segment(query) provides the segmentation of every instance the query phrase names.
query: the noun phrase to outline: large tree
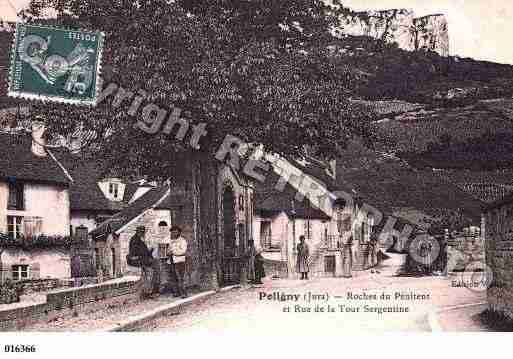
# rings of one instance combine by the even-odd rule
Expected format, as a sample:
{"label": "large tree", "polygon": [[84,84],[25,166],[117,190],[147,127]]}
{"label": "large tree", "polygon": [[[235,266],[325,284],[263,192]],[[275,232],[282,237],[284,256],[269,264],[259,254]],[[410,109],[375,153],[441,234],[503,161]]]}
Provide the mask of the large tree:
{"label": "large tree", "polygon": [[[176,107],[183,110],[181,115],[192,123],[206,122],[208,134],[202,143],[204,149],[214,152],[227,135],[236,136],[245,142],[262,144],[267,151],[293,156],[301,156],[306,148],[313,149],[326,158],[335,156],[338,149],[355,136],[369,137],[369,115],[348,101],[359,80],[357,73],[347,65],[343,55],[333,50],[335,37],[339,18],[349,10],[340,5],[329,7],[321,0],[262,0],[244,1],[222,0],[137,0],[33,0],[25,14],[28,21],[38,21],[44,8],[54,8],[58,18],[50,21],[67,27],[100,30],[106,34],[103,62],[103,76],[106,83],[113,82],[134,93],[141,90],[148,94],[145,104],[152,102],[164,108]],[[120,170],[129,168],[151,176],[165,176],[174,157],[185,146],[162,132],[151,136],[133,126],[138,117],[128,115],[129,105],[115,107],[110,98],[94,108],[65,105],[35,103],[34,112],[46,121],[51,134],[67,135],[79,126],[88,131],[95,131],[90,148],[104,157],[108,168]]]}

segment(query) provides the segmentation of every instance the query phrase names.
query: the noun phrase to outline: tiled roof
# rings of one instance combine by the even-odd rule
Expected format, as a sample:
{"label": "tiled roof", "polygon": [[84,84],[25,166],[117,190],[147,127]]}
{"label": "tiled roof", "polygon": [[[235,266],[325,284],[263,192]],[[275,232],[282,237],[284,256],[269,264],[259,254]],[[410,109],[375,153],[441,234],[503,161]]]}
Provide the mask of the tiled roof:
{"label": "tiled roof", "polygon": [[56,157],[68,171],[73,179],[73,182],[70,187],[70,207],[72,211],[102,211],[114,213],[125,208],[137,189],[138,184],[126,184],[123,199],[118,202],[107,199],[98,185],[98,181],[102,180],[104,167],[101,161],[96,161],[84,158],[78,154],[72,154],[65,150],[60,151],[56,151]]}
{"label": "tiled roof", "polygon": [[130,222],[149,209],[158,206],[170,193],[169,187],[164,186],[158,188],[152,189],[131,204],[102,223],[90,233],[95,239],[100,239],[106,235],[106,234],[115,232],[121,229]]}
{"label": "tiled roof", "polygon": [[182,206],[184,205],[186,200],[184,195],[172,194],[171,194],[165,198],[159,205],[154,208],[156,209],[160,209],[167,210],[175,208],[178,206]]}
{"label": "tiled roof", "polygon": [[288,184],[287,184],[282,192],[275,189],[276,184],[279,180],[279,176],[273,173],[269,173],[266,177],[266,182],[262,184],[260,183],[256,184],[255,199],[255,210],[264,216],[277,214],[283,212],[290,216],[294,210],[296,217],[303,218],[329,220],[329,217],[325,213],[313,206],[311,203],[305,196],[301,202],[296,199],[297,191]]}
{"label": "tiled roof", "polygon": [[25,132],[20,133],[0,133],[0,178],[14,178],[25,181],[53,183],[66,186],[70,184],[70,181],[63,170],[51,156],[39,157],[33,154],[31,149],[32,141],[31,135]]}

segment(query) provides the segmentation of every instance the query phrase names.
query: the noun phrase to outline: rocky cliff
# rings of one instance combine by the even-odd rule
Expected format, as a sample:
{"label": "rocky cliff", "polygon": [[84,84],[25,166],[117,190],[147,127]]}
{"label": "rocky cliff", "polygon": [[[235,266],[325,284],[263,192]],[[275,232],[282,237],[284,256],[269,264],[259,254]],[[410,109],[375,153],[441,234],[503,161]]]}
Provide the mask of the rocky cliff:
{"label": "rocky cliff", "polygon": [[416,18],[412,9],[391,9],[376,11],[358,12],[351,16],[346,18],[343,33],[355,36],[368,36],[388,42],[393,43],[397,43],[400,48],[411,51],[418,50],[430,50],[436,52],[442,56],[449,56],[449,43],[448,24],[446,18],[443,14],[430,15],[422,17]]}
{"label": "rocky cliff", "polygon": [[438,53],[442,56],[449,56],[449,39],[448,24],[445,15],[441,14],[435,14],[414,19],[413,44],[413,49],[421,49],[434,51]]}

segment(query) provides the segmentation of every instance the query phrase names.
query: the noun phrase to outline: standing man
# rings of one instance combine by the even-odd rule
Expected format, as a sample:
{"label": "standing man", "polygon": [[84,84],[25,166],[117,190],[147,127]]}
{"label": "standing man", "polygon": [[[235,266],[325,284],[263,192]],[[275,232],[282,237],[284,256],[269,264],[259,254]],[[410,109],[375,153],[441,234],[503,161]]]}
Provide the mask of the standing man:
{"label": "standing man", "polygon": [[301,280],[308,280],[309,264],[308,262],[309,258],[309,248],[305,241],[305,236],[301,235],[299,238],[300,242],[297,246],[297,256],[296,271],[301,274]]}
{"label": "standing man", "polygon": [[176,281],[176,285],[175,294],[183,298],[187,298],[187,293],[185,289],[184,283],[184,279],[186,263],[187,243],[186,239],[182,235],[182,231],[180,227],[175,225],[171,227],[170,231],[171,235],[171,239],[169,248],[170,252],[169,254],[171,261],[171,271],[174,271]]}
{"label": "standing man", "polygon": [[127,259],[128,265],[138,265],[141,269],[141,297],[146,298],[150,297],[152,293],[153,269],[153,263],[152,254],[144,241],[144,237],[147,229],[143,226],[138,226],[136,229],[136,233],[132,236],[129,242],[129,253]]}

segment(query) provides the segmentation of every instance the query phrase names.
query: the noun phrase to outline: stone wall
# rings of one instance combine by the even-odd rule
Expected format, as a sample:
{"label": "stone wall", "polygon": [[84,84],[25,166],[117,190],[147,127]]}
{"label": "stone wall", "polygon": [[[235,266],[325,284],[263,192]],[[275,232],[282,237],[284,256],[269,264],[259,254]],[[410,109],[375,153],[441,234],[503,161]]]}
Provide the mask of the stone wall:
{"label": "stone wall", "polygon": [[344,33],[355,36],[368,36],[391,43],[395,43],[401,48],[408,51],[421,50],[428,50],[436,52],[442,56],[449,56],[450,52],[448,24],[446,17],[442,14],[429,15],[416,18],[412,10],[408,9],[392,9],[391,10],[360,12],[351,17],[346,19],[343,30]]}
{"label": "stone wall", "polygon": [[487,294],[490,309],[513,319],[513,203],[507,203],[500,206],[493,208],[487,210],[485,214],[486,228],[486,240],[485,244],[487,265],[491,271],[492,277],[492,282],[488,289]]}
{"label": "stone wall", "polygon": [[449,271],[463,271],[470,265],[477,263],[485,264],[485,254],[484,241],[478,236],[462,236],[464,235],[452,238],[447,241],[447,259]]}
{"label": "stone wall", "polygon": [[138,292],[137,279],[134,278],[115,281],[111,283],[105,283],[78,288],[58,290],[47,294],[45,302],[37,303],[17,303],[6,306],[7,309],[0,311],[0,331],[6,331],[21,330],[25,327],[37,323],[46,323],[54,320],[58,318],[68,318],[80,313],[87,313],[104,309],[109,306],[118,305],[125,305],[138,300]]}

